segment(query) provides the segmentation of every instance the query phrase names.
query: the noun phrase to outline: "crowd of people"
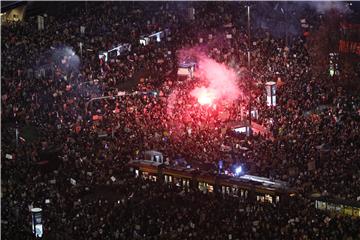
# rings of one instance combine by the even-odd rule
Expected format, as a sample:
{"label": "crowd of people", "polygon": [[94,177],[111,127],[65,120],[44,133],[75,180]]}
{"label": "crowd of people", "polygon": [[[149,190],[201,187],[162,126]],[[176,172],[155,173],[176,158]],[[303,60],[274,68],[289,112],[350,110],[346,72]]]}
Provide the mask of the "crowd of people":
{"label": "crowd of people", "polygon": [[[245,9],[242,3],[217,4],[213,3],[192,3],[195,10],[195,20],[188,16],[187,3],[140,3],[89,2],[86,10],[82,6],[72,9],[60,16],[46,16],[45,30],[39,31],[34,18],[2,26],[1,108],[2,112],[2,238],[7,239],[33,239],[29,207],[43,208],[44,239],[303,239],[360,239],[360,220],[343,216],[335,216],[316,210],[307,196],[314,193],[337,198],[359,201],[360,189],[359,137],[360,99],[337,85],[343,78],[360,77],[345,73],[333,78],[326,73],[316,73],[312,69],[306,46],[306,37],[293,35],[289,42],[276,38],[262,29],[253,29],[255,33],[248,47]],[[168,164],[175,164],[180,157],[193,167],[205,163],[217,170],[218,160],[225,159],[229,168],[234,163],[245,164],[248,173],[286,181],[300,194],[287,205],[260,203],[210,193],[204,194],[194,189],[189,192],[183,192],[175,186],[133,178],[126,166],[127,161],[141,158],[144,151],[153,149],[162,152]],[[232,134],[227,122],[245,120],[249,102],[248,95],[232,103],[214,108],[199,105],[189,92],[201,83],[201,79],[178,80],[177,67],[182,58],[182,53],[195,51],[204,54],[220,63],[233,68],[239,75],[239,87],[245,93],[253,93],[251,105],[259,114],[251,120],[269,128],[274,138],[254,134],[250,136]],[[130,51],[106,62],[98,57],[98,52],[110,49],[122,43],[131,43]],[[277,81],[277,107],[267,107],[264,95],[264,84],[269,81]],[[151,41],[147,46],[139,43],[141,37],[166,28],[172,33],[164,37],[161,42]],[[251,49],[251,84],[247,76],[247,48]],[[122,87],[130,82],[135,93],[121,96]],[[223,145],[230,146],[231,152],[221,151]],[[34,129],[31,134],[26,134],[28,128]],[[104,99],[90,101],[100,96]]]}

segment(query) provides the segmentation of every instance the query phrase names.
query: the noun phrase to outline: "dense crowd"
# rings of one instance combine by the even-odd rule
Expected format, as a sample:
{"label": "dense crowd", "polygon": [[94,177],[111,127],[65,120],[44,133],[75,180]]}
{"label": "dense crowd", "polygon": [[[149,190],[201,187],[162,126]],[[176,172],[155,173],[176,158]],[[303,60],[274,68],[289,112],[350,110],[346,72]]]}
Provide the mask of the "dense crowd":
{"label": "dense crowd", "polygon": [[[360,239],[360,221],[355,219],[318,212],[306,197],[314,192],[344,199],[359,200],[360,190],[359,136],[360,100],[336,84],[344,78],[359,77],[345,74],[335,78],[314,72],[311,67],[304,37],[292,36],[289,42],[276,38],[260,29],[254,29],[251,46],[247,46],[246,20],[243,4],[235,3],[224,4],[194,3],[196,20],[187,19],[188,10],[179,3],[133,4],[93,2],[85,9],[75,7],[60,17],[50,16],[46,18],[45,30],[39,31],[34,19],[2,26],[1,100],[2,118],[2,236],[6,239],[32,239],[29,207],[38,205],[44,209],[44,239],[304,239]],[[225,159],[229,168],[234,163],[243,163],[250,174],[285,180],[299,192],[299,196],[287,205],[248,202],[242,199],[195,191],[183,192],[175,186],[160,184],[132,178],[126,165],[129,160],[142,157],[142,152],[153,149],[162,152],[168,164],[174,164],[180,157],[193,166],[206,163],[216,170],[219,159]],[[240,87],[245,92],[253,92],[252,106],[259,114],[251,120],[269,128],[274,139],[262,135],[246,136],[235,135],[226,127],[228,122],[247,118],[245,114],[249,100],[247,96],[231,104],[220,107],[221,111],[197,104],[196,100],[189,93],[201,80],[178,81],[177,68],[183,49],[196,49],[217,61],[231,67],[239,73]],[[107,62],[99,60],[97,53],[125,42],[131,44],[131,51]],[[266,106],[264,96],[264,84],[272,79],[278,83],[277,106],[272,108]],[[145,46],[139,43],[140,36],[169,28],[172,33],[160,42],[151,42]],[[246,75],[247,47],[251,48],[251,72],[253,84],[248,84]],[[131,82],[138,94],[118,96],[123,86]],[[53,50],[70,48],[77,54],[69,60]],[[41,163],[46,160],[50,166],[54,161],[56,157],[60,162],[49,170]],[[24,133],[29,126],[36,129],[29,138]],[[114,96],[105,99],[89,102],[92,97]],[[36,77],[38,68],[46,68],[45,73]],[[233,149],[229,152],[221,151],[222,144]],[[56,152],[47,159],[42,158],[45,152]],[[19,138],[15,140],[15,129],[19,129]],[[81,33],[80,26],[85,27],[85,33]],[[75,187],[69,180],[76,179]],[[315,167],[309,168],[309,163],[315,163]],[[315,26],[317,19],[311,16]]]}

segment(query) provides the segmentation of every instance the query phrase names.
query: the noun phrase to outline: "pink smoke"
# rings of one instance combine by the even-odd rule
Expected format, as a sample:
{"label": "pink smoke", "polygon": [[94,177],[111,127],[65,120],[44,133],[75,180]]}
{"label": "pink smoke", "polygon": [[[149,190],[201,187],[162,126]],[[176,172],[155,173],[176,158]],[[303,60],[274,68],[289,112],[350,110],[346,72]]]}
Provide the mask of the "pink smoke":
{"label": "pink smoke", "polygon": [[191,91],[191,95],[197,98],[199,103],[203,105],[207,104],[211,105],[214,101],[220,100],[226,102],[231,102],[237,99],[241,94],[240,90],[237,83],[237,76],[234,70],[223,64],[221,64],[212,59],[205,56],[200,56],[198,63],[198,68],[195,72],[196,76],[207,83],[207,86],[198,87]]}
{"label": "pink smoke", "polygon": [[196,97],[200,105],[212,105],[212,104],[216,98],[216,93],[210,89],[209,89],[205,87],[197,87],[191,92],[192,96]]}

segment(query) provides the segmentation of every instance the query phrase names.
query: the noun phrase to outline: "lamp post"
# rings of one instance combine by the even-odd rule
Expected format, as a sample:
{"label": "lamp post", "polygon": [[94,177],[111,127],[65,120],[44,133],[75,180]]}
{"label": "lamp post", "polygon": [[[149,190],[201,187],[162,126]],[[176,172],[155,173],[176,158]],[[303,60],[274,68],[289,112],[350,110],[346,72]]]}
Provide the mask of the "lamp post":
{"label": "lamp post", "polygon": [[32,231],[36,238],[41,238],[43,234],[42,213],[42,209],[40,208],[33,208],[29,211],[31,211],[32,219]]}
{"label": "lamp post", "polygon": [[247,9],[247,23],[248,39],[248,66],[250,70],[250,46],[251,42],[250,35],[250,7],[248,4]]}
{"label": "lamp post", "polygon": [[16,147],[18,147],[19,143],[19,132],[18,127],[16,127],[15,132]]}
{"label": "lamp post", "polygon": [[82,60],[82,56],[83,54],[82,55],[83,51],[83,44],[81,41],[79,44],[80,50],[80,55]]}
{"label": "lamp post", "polygon": [[251,69],[250,48],[251,44],[250,31],[250,5],[247,5],[247,21],[248,39],[248,50],[247,48],[248,56],[248,74],[249,72],[248,80],[249,102],[248,107],[249,109],[248,108],[249,130],[249,135],[252,135],[251,122],[251,104],[252,100],[251,85]]}
{"label": "lamp post", "polygon": [[281,6],[280,11],[282,12],[284,21],[284,26],[285,40],[285,44],[287,48],[288,45],[288,24],[289,18],[288,20],[289,15],[287,11],[285,11]]}

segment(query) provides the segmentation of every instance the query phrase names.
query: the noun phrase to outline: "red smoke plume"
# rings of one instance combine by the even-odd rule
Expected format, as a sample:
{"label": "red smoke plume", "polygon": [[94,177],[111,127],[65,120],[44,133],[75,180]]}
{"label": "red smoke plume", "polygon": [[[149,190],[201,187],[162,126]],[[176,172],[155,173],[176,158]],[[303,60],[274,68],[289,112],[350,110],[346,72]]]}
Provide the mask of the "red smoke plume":
{"label": "red smoke plume", "polygon": [[205,56],[200,56],[198,63],[198,68],[195,72],[195,76],[206,82],[207,86],[198,87],[191,91],[191,95],[197,98],[199,103],[203,105],[206,104],[210,105],[214,102],[220,100],[226,102],[231,102],[237,99],[241,94],[240,90],[237,83],[237,76],[234,70],[230,68],[223,64],[221,64],[212,59]]}

